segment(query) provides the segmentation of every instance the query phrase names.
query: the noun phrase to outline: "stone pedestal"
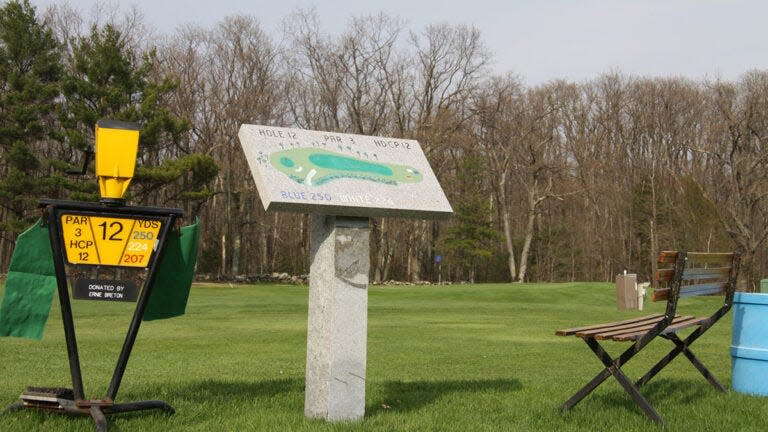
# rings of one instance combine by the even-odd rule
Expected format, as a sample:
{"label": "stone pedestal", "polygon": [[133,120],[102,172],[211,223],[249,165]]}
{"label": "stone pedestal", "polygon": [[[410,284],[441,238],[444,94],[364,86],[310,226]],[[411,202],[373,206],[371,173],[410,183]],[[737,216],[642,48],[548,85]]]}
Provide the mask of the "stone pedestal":
{"label": "stone pedestal", "polygon": [[364,416],[367,330],[367,293],[370,262],[369,239],[370,235],[369,218],[362,218],[318,215],[312,214],[311,254],[305,401],[305,416],[312,418],[322,418],[329,421],[344,421],[360,419]]}

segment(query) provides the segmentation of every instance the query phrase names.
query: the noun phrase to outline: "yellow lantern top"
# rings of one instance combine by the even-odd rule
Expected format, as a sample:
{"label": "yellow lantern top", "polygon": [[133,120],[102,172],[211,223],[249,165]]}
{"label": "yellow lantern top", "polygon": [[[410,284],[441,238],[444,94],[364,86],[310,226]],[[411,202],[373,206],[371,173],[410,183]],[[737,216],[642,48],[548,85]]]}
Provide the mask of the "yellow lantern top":
{"label": "yellow lantern top", "polygon": [[98,180],[102,201],[110,201],[121,202],[133,176],[136,162],[139,138],[139,126],[135,123],[101,119],[97,122],[95,130],[95,173]]}

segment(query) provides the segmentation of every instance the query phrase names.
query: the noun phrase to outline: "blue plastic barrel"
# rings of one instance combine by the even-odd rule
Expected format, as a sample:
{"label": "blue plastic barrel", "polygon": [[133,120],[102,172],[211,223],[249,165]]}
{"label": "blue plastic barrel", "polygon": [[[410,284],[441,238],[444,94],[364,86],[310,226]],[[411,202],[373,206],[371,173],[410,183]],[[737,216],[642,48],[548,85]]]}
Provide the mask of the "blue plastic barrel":
{"label": "blue plastic barrel", "polygon": [[733,390],[741,393],[768,396],[768,294],[756,293],[745,293],[737,292],[734,296],[733,311],[733,329],[732,344],[730,349],[732,358],[732,386]]}

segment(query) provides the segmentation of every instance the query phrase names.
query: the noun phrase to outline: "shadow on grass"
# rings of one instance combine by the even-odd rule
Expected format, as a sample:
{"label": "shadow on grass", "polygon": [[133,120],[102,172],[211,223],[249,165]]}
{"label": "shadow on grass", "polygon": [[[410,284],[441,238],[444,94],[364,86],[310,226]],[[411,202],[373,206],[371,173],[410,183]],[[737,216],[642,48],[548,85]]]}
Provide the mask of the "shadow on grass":
{"label": "shadow on grass", "polygon": [[[720,392],[703,380],[661,378],[653,381],[640,388],[641,392],[653,407],[663,401],[668,404],[689,404],[709,395],[714,395]],[[590,396],[600,403],[610,407],[619,407],[635,411],[642,414],[640,407],[633,401],[628,393],[621,388],[614,388],[611,392],[595,393]],[[586,400],[591,398],[587,396]]]}
{"label": "shadow on grass", "polygon": [[382,398],[366,407],[366,415],[375,415],[382,412],[393,411],[399,412],[415,410],[430,404],[449,393],[486,393],[493,392],[504,393],[522,390],[522,383],[516,379],[494,379],[492,380],[466,380],[444,381],[416,381],[412,382],[390,381],[383,384],[384,389]]}
{"label": "shadow on grass", "polygon": [[699,377],[701,379],[680,379],[664,378],[653,381],[640,389],[649,401],[666,399],[676,403],[690,403],[699,400],[704,397],[717,395],[721,393],[704,379]]}
{"label": "shadow on grass", "polygon": [[[494,379],[488,380],[420,381],[409,382],[391,381],[375,385],[376,389],[371,389],[373,401],[365,408],[366,416],[374,415],[385,412],[405,412],[419,409],[430,404],[449,394],[466,393],[468,397],[491,393],[506,393],[520,391],[523,387],[518,379]],[[289,393],[299,393],[303,402],[304,387],[305,383],[303,379],[288,379],[266,380],[252,382],[241,381],[206,380],[178,384],[170,387],[144,389],[141,393],[160,395],[169,402],[185,400],[200,404],[232,404],[239,400],[254,398],[270,398]],[[133,395],[129,393],[125,396],[130,399]]]}
{"label": "shadow on grass", "polygon": [[228,401],[234,399],[257,397],[272,397],[284,393],[299,392],[304,393],[304,379],[276,379],[274,380],[244,381],[206,380],[184,383],[166,388],[163,396],[170,399],[192,399],[204,402]]}

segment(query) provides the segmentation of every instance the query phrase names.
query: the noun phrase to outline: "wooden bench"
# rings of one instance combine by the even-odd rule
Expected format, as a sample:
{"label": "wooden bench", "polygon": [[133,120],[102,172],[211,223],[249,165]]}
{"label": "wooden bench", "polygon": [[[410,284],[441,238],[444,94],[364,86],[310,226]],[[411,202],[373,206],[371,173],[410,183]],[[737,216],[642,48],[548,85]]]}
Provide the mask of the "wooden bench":
{"label": "wooden bench", "polygon": [[[690,345],[728,312],[732,304],[739,264],[739,253],[704,253],[665,251],[659,253],[657,279],[659,288],[655,289],[652,297],[653,301],[667,300],[665,314],[656,314],[615,322],[558,330],[556,336],[574,336],[583,339],[604,365],[604,369],[561,406],[562,410],[569,410],[609,377],[614,377],[653,421],[663,424],[662,418],[638,390],[682,352],[708,381],[721,392],[726,390],[690,350]],[[620,368],[658,336],[671,341],[675,346],[667,355],[663,357],[642,377],[633,384]],[[678,298],[698,295],[725,295],[724,303],[709,316],[699,317],[677,314]],[[618,357],[612,358],[597,341],[632,342],[630,346]],[[676,333],[683,329],[692,329],[691,333],[683,340]]]}

